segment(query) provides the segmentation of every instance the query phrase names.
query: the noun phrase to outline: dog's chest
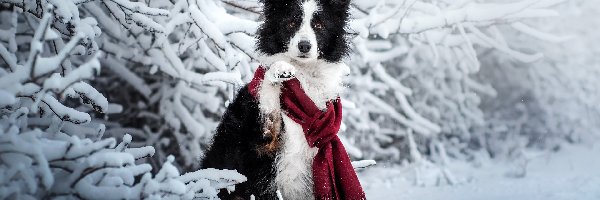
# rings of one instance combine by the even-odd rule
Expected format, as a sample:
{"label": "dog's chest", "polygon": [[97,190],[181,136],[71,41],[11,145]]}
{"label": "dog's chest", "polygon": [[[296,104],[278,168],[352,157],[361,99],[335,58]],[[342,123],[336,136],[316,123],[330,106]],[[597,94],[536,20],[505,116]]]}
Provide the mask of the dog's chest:
{"label": "dog's chest", "polygon": [[276,169],[275,185],[285,199],[313,199],[312,161],[317,153],[318,149],[309,147],[304,135],[302,127],[285,115],[282,117],[285,128],[285,132],[281,136],[283,141],[282,147],[276,159]]}

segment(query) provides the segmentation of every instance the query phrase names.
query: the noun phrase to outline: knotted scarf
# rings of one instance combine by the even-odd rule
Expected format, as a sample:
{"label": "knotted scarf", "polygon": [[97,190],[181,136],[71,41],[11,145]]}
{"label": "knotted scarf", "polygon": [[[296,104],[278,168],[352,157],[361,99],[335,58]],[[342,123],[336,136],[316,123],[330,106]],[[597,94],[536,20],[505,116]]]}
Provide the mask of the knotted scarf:
{"label": "knotted scarf", "polygon": [[[310,147],[318,147],[318,152],[313,161],[312,170],[314,186],[313,190],[315,198],[321,200],[329,199],[334,200],[361,200],[366,198],[356,174],[353,168],[349,157],[345,149],[337,135],[341,125],[342,115],[342,107],[340,98],[328,102],[325,110],[320,110],[310,98],[306,94],[302,88],[300,82],[296,78],[282,82],[280,98],[281,106],[284,113],[291,119],[302,126],[306,140]],[[261,83],[264,79],[266,69],[261,66],[256,71],[253,79],[249,84],[248,90],[257,99]]]}

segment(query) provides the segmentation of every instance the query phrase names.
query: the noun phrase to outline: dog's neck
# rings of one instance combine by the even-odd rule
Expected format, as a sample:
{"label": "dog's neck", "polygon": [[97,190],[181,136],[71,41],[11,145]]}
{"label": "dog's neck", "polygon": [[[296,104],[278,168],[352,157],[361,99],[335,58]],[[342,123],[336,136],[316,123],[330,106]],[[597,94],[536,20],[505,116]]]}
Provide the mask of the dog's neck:
{"label": "dog's neck", "polygon": [[324,109],[328,101],[336,99],[344,90],[343,79],[345,73],[347,66],[342,63],[320,63],[319,65],[305,66],[300,66],[296,67],[296,77],[301,84],[305,92],[320,109]]}

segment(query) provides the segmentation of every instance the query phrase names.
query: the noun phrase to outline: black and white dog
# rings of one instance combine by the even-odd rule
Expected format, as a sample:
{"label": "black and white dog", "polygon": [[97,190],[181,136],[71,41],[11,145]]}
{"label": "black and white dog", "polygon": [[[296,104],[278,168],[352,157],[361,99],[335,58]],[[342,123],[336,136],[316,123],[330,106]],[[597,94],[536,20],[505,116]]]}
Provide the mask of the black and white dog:
{"label": "black and white dog", "polygon": [[228,195],[224,190],[220,194],[221,199],[249,199],[252,194],[258,199],[276,199],[278,190],[285,199],[314,199],[311,166],[317,149],[308,146],[301,126],[286,116],[281,114],[279,98],[281,82],[289,79],[291,74],[298,79],[305,92],[319,108],[324,109],[327,102],[337,98],[343,89],[342,78],[349,73],[348,67],[341,62],[348,51],[345,27],[348,19],[349,0],[264,0],[264,22],[258,30],[257,50],[263,55],[262,63],[266,69],[265,80],[259,87],[257,99],[250,94],[247,85],[239,91],[237,96],[227,109],[213,139],[213,143],[203,160],[202,168],[234,169],[247,176],[248,180],[236,186],[236,191]]}

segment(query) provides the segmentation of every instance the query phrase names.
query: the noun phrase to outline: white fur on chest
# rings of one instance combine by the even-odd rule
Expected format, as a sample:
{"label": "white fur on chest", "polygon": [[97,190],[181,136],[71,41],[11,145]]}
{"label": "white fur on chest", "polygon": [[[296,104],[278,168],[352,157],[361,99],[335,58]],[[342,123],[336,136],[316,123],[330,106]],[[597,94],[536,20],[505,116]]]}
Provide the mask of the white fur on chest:
{"label": "white fur on chest", "polygon": [[277,168],[275,180],[276,187],[280,190],[284,199],[314,199],[313,194],[312,165],[313,160],[318,151],[318,148],[310,148],[305,138],[302,127],[283,114],[283,121],[285,125],[285,133],[282,134],[283,143],[282,149],[277,156],[276,160]]}
{"label": "white fur on chest", "polygon": [[[282,148],[276,158],[276,175],[273,187],[280,191],[284,199],[314,199],[313,194],[312,165],[313,160],[318,151],[318,148],[310,148],[306,141],[302,127],[284,114],[282,114],[284,126],[284,131],[281,136],[282,138]],[[327,102],[338,97],[343,90],[342,79],[348,72],[347,66],[342,63],[319,66],[314,66],[309,68],[301,67],[296,68],[296,76],[305,92],[320,109],[324,109]],[[261,112],[266,113],[277,112],[281,112],[279,97],[281,89],[279,84],[271,84],[265,79],[260,87],[259,94],[259,101]]]}

